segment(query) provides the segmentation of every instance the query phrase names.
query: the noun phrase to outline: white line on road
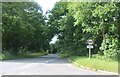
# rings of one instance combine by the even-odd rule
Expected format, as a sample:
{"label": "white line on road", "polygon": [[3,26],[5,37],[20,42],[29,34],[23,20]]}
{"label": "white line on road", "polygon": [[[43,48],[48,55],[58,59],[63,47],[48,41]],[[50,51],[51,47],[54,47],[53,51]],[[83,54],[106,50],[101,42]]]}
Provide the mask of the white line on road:
{"label": "white line on road", "polygon": [[58,59],[53,59],[48,61],[44,62],[46,63],[49,63],[54,61]]}

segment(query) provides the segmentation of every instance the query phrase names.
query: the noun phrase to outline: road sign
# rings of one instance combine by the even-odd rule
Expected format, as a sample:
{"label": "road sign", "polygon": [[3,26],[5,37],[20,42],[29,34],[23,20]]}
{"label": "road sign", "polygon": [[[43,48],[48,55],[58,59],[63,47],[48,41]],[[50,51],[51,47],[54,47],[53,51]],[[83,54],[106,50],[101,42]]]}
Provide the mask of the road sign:
{"label": "road sign", "polygon": [[87,45],[87,48],[93,48],[93,45]]}
{"label": "road sign", "polygon": [[93,45],[87,45],[87,47],[89,50],[89,60],[91,57],[91,49],[93,49]]}
{"label": "road sign", "polygon": [[91,57],[91,49],[93,49],[94,40],[92,39],[88,39],[87,42],[88,46],[87,44],[87,48],[89,49],[89,60]]}
{"label": "road sign", "polygon": [[89,39],[88,38],[87,43],[90,45],[94,44],[94,40],[93,39]]}

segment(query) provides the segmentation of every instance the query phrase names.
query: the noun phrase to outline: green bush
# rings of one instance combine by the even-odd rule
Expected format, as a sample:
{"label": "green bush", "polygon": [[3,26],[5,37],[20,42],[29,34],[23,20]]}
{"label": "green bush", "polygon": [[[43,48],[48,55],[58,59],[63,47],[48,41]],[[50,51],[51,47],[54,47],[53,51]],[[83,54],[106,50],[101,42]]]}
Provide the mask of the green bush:
{"label": "green bush", "polygon": [[92,57],[100,60],[110,61],[114,61],[116,59],[108,58],[107,57],[97,54],[93,55],[92,56]]}
{"label": "green bush", "polygon": [[106,37],[105,41],[104,39],[100,48],[101,51],[103,51],[104,55],[106,58],[110,58],[116,60],[118,60],[118,58],[120,51],[118,49],[118,39],[114,37],[107,34],[106,33]]}

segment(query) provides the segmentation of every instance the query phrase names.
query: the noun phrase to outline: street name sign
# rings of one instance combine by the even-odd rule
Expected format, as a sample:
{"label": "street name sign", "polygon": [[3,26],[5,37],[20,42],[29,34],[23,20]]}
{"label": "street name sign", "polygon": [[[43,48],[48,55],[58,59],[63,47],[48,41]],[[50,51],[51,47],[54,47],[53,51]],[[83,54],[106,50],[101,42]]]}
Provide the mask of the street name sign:
{"label": "street name sign", "polygon": [[87,48],[93,48],[93,45],[87,45]]}

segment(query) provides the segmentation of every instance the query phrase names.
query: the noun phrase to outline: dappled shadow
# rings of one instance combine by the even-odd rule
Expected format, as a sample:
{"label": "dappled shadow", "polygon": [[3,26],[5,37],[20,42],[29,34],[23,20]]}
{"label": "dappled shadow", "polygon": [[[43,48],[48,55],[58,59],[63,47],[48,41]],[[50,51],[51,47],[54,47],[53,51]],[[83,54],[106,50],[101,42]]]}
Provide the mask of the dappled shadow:
{"label": "dappled shadow", "polygon": [[54,54],[50,54],[45,56],[34,58],[25,58],[12,60],[5,60],[1,62],[5,62],[16,63],[34,63],[47,64],[65,64],[70,62],[66,59],[60,58],[58,55]]}

